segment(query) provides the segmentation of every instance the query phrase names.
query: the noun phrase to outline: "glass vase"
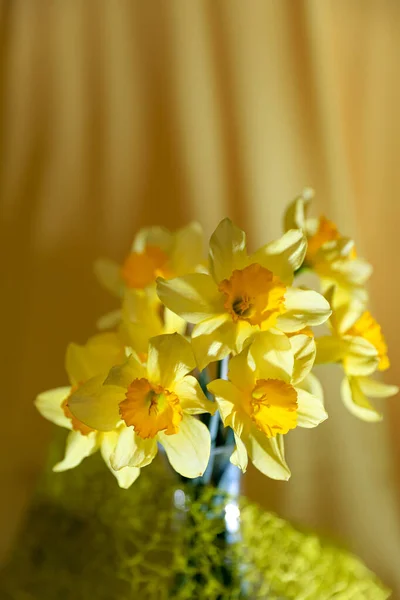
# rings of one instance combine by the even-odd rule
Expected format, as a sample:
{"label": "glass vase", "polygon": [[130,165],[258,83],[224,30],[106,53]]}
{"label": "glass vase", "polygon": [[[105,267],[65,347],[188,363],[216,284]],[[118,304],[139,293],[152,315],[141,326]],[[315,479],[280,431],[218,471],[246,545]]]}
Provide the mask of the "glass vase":
{"label": "glass vase", "polygon": [[228,598],[246,598],[241,582],[242,574],[236,551],[241,538],[239,495],[241,480],[241,471],[229,461],[234,448],[233,444],[227,445],[217,445],[211,449],[210,462],[203,476],[192,480],[181,477],[173,492],[173,515],[172,526],[177,534],[183,538],[182,567],[174,579],[171,591],[171,598],[213,598],[217,599]]}

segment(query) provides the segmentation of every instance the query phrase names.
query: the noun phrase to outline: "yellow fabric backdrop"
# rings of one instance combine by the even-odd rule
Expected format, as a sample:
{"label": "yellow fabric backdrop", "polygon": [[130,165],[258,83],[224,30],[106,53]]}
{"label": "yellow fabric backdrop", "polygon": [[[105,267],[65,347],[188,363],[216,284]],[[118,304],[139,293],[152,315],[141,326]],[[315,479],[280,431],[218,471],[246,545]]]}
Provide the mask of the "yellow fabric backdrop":
{"label": "yellow fabric backdrop", "polygon": [[[175,229],[193,217],[202,221],[208,235],[223,216],[228,215],[248,231],[254,245],[279,234],[284,205],[307,184],[317,189],[316,209],[337,221],[342,231],[355,236],[359,250],[377,267],[371,287],[373,307],[384,326],[393,357],[390,381],[400,384],[400,351],[396,346],[400,331],[397,254],[400,180],[400,86],[398,74],[400,54],[400,4],[394,0],[239,0],[213,1],[67,0],[3,0],[0,4],[0,167],[2,274],[1,398],[2,432],[0,439],[2,556],[6,555],[27,503],[46,450],[50,427],[36,413],[31,402],[38,391],[64,383],[63,353],[68,340],[83,342],[93,330],[96,318],[114,304],[98,287],[91,273],[93,259],[101,254],[121,259],[138,227],[156,222]],[[324,374],[330,420],[316,430],[290,434],[288,457],[294,474],[290,483],[272,483],[253,471],[244,480],[249,494],[281,514],[344,538],[390,584],[400,590],[400,508],[398,495],[400,454],[398,399],[389,400],[383,425],[362,424],[347,414],[338,399],[338,372]]]}

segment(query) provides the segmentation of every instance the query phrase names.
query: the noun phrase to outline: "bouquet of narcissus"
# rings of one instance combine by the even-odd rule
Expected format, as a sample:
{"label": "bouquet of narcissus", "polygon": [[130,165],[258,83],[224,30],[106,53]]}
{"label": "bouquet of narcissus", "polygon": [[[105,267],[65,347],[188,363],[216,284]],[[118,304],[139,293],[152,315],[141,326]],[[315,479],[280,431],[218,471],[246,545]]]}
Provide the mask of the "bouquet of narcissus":
{"label": "bouquet of narcissus", "polygon": [[[254,250],[247,247],[245,233],[228,219],[222,221],[211,236],[207,258],[203,253],[202,228],[195,222],[173,233],[159,226],[140,230],[125,261],[120,266],[109,260],[98,260],[95,268],[100,282],[120,299],[120,308],[99,320],[100,331],[83,345],[69,344],[65,362],[70,385],[39,394],[35,404],[42,415],[69,431],[64,459],[53,467],[55,471],[70,469],[98,450],[121,487],[128,488],[162,448],[175,471],[185,478],[198,478],[206,472],[212,450],[221,446],[231,449],[229,461],[245,472],[249,459],[264,475],[285,481],[291,475],[284,456],[284,438],[294,427],[315,427],[327,418],[321,385],[311,370],[315,363],[340,363],[343,368],[342,399],[352,414],[370,422],[382,418],[367,398],[392,396],[398,389],[371,378],[372,373],[389,367],[386,344],[379,325],[368,311],[365,284],[371,273],[371,266],[357,255],[351,239],[343,237],[328,219],[305,217],[311,195],[306,191],[287,209],[283,236]],[[307,269],[319,276],[320,291],[296,286],[296,276]],[[323,325],[321,333],[314,337],[314,328]]]}

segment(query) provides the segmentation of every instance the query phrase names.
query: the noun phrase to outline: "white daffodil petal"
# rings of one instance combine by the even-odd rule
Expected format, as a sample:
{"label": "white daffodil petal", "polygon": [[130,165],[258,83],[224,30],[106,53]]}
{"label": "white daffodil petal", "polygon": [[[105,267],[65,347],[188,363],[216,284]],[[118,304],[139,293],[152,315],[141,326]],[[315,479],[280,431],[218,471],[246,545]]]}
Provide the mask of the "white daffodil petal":
{"label": "white daffodil petal", "polygon": [[146,466],[152,462],[157,453],[157,443],[155,438],[143,439],[135,433],[132,427],[124,427],[119,433],[118,439],[115,447],[110,459],[112,468],[117,471],[127,466],[140,468]]}
{"label": "white daffodil petal", "polygon": [[173,387],[173,390],[178,397],[183,411],[189,414],[198,414],[207,413],[214,414],[217,408],[217,404],[208,400],[202,390],[198,381],[195,377],[188,375],[181,380],[175,383]]}
{"label": "white daffodil petal", "polygon": [[109,259],[101,258],[94,262],[94,272],[101,285],[108,291],[117,296],[122,296],[124,288],[123,281],[121,275],[121,268],[117,263]]}
{"label": "white daffodil petal", "polygon": [[98,436],[96,432],[92,432],[87,435],[83,435],[79,432],[75,431],[71,431],[68,435],[66,445],[65,455],[63,459],[53,467],[53,471],[59,472],[71,469],[77,466],[87,457],[93,453],[98,449]]}
{"label": "white daffodil petal", "polygon": [[317,292],[312,290],[305,290],[298,288],[288,288],[285,295],[285,303],[286,311],[277,318],[277,328],[285,332],[296,332],[308,326],[315,326],[320,325],[328,319],[331,313],[331,309],[329,304],[323,296]]}
{"label": "white daffodil petal", "polygon": [[119,403],[125,399],[126,390],[120,387],[111,385],[102,385],[104,377],[100,376],[92,379],[80,386],[70,397],[68,401],[68,406],[72,414],[80,421],[89,427],[101,431],[109,431],[115,428],[120,419],[119,410]]}
{"label": "white daffodil petal", "polygon": [[158,439],[165,449],[170,463],[175,470],[184,477],[195,478],[203,475],[209,461],[211,444],[209,429],[195,417],[188,415],[184,415],[179,427],[179,432],[171,435],[167,435],[163,432],[158,433]]}
{"label": "white daffodil petal", "polygon": [[183,318],[190,323],[198,323],[210,317],[224,312],[223,301],[223,296],[219,291],[213,279],[210,275],[203,273],[193,273],[187,275],[168,280],[168,281],[158,277],[157,284],[157,292],[160,299],[166,307]]}
{"label": "white daffodil petal", "polygon": [[266,245],[261,248],[249,258],[249,262],[254,262],[260,264],[271,271],[283,281],[286,285],[290,285],[293,280],[293,273],[300,267],[303,262],[307,248],[307,241],[303,232],[299,229],[293,229],[288,231],[280,238]]}
{"label": "white daffodil petal", "polygon": [[304,379],[310,372],[314,364],[316,353],[316,346],[314,337],[302,334],[298,334],[290,338],[290,342],[294,356],[294,364],[292,378],[292,385],[296,385]]}
{"label": "white daffodil petal", "polygon": [[270,478],[278,480],[288,480],[291,474],[289,468],[286,463],[283,450],[283,446],[278,438],[269,438],[255,427],[253,427],[248,437],[244,440],[249,456],[255,467]]}
{"label": "white daffodil petal", "polygon": [[382,420],[382,415],[378,412],[375,409],[369,402],[359,385],[356,377],[345,377],[342,382],[341,389],[341,394],[343,402],[350,412],[357,417],[368,422],[377,422]]}
{"label": "white daffodil petal", "polygon": [[111,457],[115,449],[119,436],[117,430],[103,434],[101,445],[101,453],[104,461],[112,474],[115,476],[120,487],[127,490],[136,480],[140,474],[140,469],[135,467],[124,467],[117,471],[112,466],[111,461]]}
{"label": "white daffodil petal", "polygon": [[324,405],[320,397],[311,394],[303,389],[296,387],[298,407],[297,414],[297,422],[298,426],[306,428],[311,428],[315,427],[328,418],[328,415],[324,407]]}
{"label": "white daffodil petal", "polygon": [[147,376],[150,382],[161,385],[167,389],[172,389],[173,385],[196,367],[196,362],[191,345],[187,339],[176,333],[157,336],[150,339],[147,366]]}
{"label": "white daffodil petal", "polygon": [[68,397],[71,391],[71,387],[60,387],[42,393],[38,395],[35,401],[35,405],[41,415],[53,423],[57,425],[68,429],[72,429],[71,420],[65,416],[62,406],[63,401]]}
{"label": "white daffodil petal", "polygon": [[358,377],[357,379],[359,386],[361,390],[367,397],[376,398],[384,398],[393,396],[397,394],[399,390],[398,386],[394,385],[390,385],[378,380],[374,380],[367,377]]}
{"label": "white daffodil petal", "polygon": [[210,242],[209,256],[210,260],[210,272],[215,281],[218,283],[225,279],[229,279],[235,269],[242,269],[246,264],[247,257],[246,254],[246,235],[242,230],[234,225],[230,219],[224,218],[218,226],[211,237]]}

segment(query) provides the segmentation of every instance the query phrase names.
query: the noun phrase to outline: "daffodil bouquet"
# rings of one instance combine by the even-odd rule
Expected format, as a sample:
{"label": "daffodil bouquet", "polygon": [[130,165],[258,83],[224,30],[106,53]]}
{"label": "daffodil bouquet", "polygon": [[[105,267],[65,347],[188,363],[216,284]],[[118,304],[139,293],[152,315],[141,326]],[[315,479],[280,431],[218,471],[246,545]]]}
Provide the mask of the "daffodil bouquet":
{"label": "daffodil bouquet", "polygon": [[[343,367],[342,400],[355,417],[374,422],[382,418],[367,398],[392,396],[398,389],[369,376],[389,366],[386,344],[380,327],[368,311],[365,285],[371,273],[371,265],[357,256],[353,240],[342,236],[327,218],[307,218],[311,194],[307,189],[287,208],[284,234],[253,252],[248,249],[245,232],[225,218],[210,237],[208,259],[203,255],[203,235],[199,223],[193,223],[173,233],[159,226],[141,230],[135,237],[131,251],[121,266],[109,260],[99,260],[94,267],[100,282],[119,299],[119,308],[99,320],[100,331],[82,346],[71,342],[66,351],[66,369],[70,385],[39,394],[35,404],[44,417],[69,430],[64,459],[53,467],[56,472],[72,468],[98,450],[121,487],[129,488],[162,448],[174,470],[184,478],[200,478],[210,466],[210,457],[217,447],[229,448],[231,463],[245,473],[249,460],[267,477],[287,481],[291,474],[285,459],[284,438],[294,427],[314,428],[327,418],[321,385],[311,370],[316,363],[338,363]],[[319,279],[319,291],[295,284],[298,274],[312,270]],[[320,334],[315,336],[314,328],[325,325]]]}

